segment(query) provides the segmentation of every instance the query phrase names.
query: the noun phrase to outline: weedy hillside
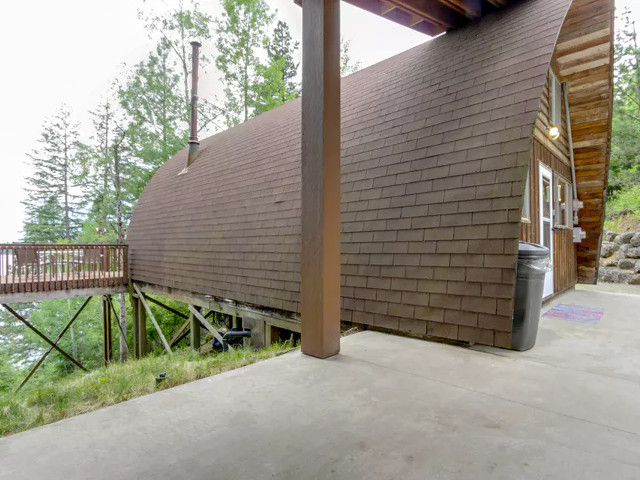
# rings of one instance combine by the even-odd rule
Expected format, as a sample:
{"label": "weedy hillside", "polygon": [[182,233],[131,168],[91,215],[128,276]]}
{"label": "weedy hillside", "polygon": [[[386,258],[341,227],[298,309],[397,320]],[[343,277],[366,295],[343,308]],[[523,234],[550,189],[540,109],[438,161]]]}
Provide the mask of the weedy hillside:
{"label": "weedy hillside", "polygon": [[27,386],[17,393],[6,391],[0,394],[0,437],[9,435],[155,392],[278,356],[295,348],[293,342],[287,341],[261,350],[243,349],[218,353],[202,354],[186,349],[176,351],[171,357],[165,354],[150,355],[137,360],[133,359],[124,364],[114,364],[85,373],[80,371],[44,384]]}

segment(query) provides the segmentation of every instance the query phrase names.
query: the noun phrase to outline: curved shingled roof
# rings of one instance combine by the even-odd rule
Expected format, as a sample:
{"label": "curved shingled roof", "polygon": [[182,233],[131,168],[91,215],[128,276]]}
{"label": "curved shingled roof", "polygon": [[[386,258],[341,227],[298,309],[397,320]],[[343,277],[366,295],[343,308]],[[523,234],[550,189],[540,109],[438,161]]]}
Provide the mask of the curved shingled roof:
{"label": "curved shingled roof", "polygon": [[[554,46],[571,0],[529,0],[432,40],[342,80],[342,171],[343,319],[408,332],[509,346],[520,216],[533,127]],[[148,184],[137,205],[128,232],[131,277],[136,281],[292,312],[299,312],[300,250],[300,103],[298,99],[203,141],[197,158],[187,174],[178,176],[185,163],[186,148],[161,167]]]}

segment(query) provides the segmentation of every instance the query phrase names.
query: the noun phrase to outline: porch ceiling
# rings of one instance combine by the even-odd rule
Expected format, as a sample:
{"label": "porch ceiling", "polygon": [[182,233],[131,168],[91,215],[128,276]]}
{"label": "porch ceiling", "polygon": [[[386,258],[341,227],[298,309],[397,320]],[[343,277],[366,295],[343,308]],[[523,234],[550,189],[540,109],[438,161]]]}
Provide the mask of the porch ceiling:
{"label": "porch ceiling", "polygon": [[[345,2],[363,9],[387,19],[430,36],[436,36],[448,30],[458,28],[481,16],[511,4],[515,0],[344,0]],[[294,0],[299,6],[303,0]]]}

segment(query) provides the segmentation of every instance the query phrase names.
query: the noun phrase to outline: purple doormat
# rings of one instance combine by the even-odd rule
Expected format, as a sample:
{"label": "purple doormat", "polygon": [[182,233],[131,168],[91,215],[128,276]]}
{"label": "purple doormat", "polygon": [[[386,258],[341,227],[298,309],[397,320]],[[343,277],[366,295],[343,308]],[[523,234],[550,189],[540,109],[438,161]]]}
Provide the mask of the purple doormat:
{"label": "purple doormat", "polygon": [[592,324],[597,324],[601,319],[604,313],[604,308],[579,306],[574,305],[558,304],[542,315],[546,317],[557,318],[566,320]]}

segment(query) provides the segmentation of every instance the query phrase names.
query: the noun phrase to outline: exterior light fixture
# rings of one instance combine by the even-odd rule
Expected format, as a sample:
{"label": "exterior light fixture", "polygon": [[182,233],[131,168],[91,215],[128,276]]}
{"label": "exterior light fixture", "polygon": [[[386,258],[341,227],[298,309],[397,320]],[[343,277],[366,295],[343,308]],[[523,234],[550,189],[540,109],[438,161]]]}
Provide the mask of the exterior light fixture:
{"label": "exterior light fixture", "polygon": [[559,128],[555,126],[551,126],[548,130],[548,134],[552,140],[556,140],[559,138],[560,134]]}

